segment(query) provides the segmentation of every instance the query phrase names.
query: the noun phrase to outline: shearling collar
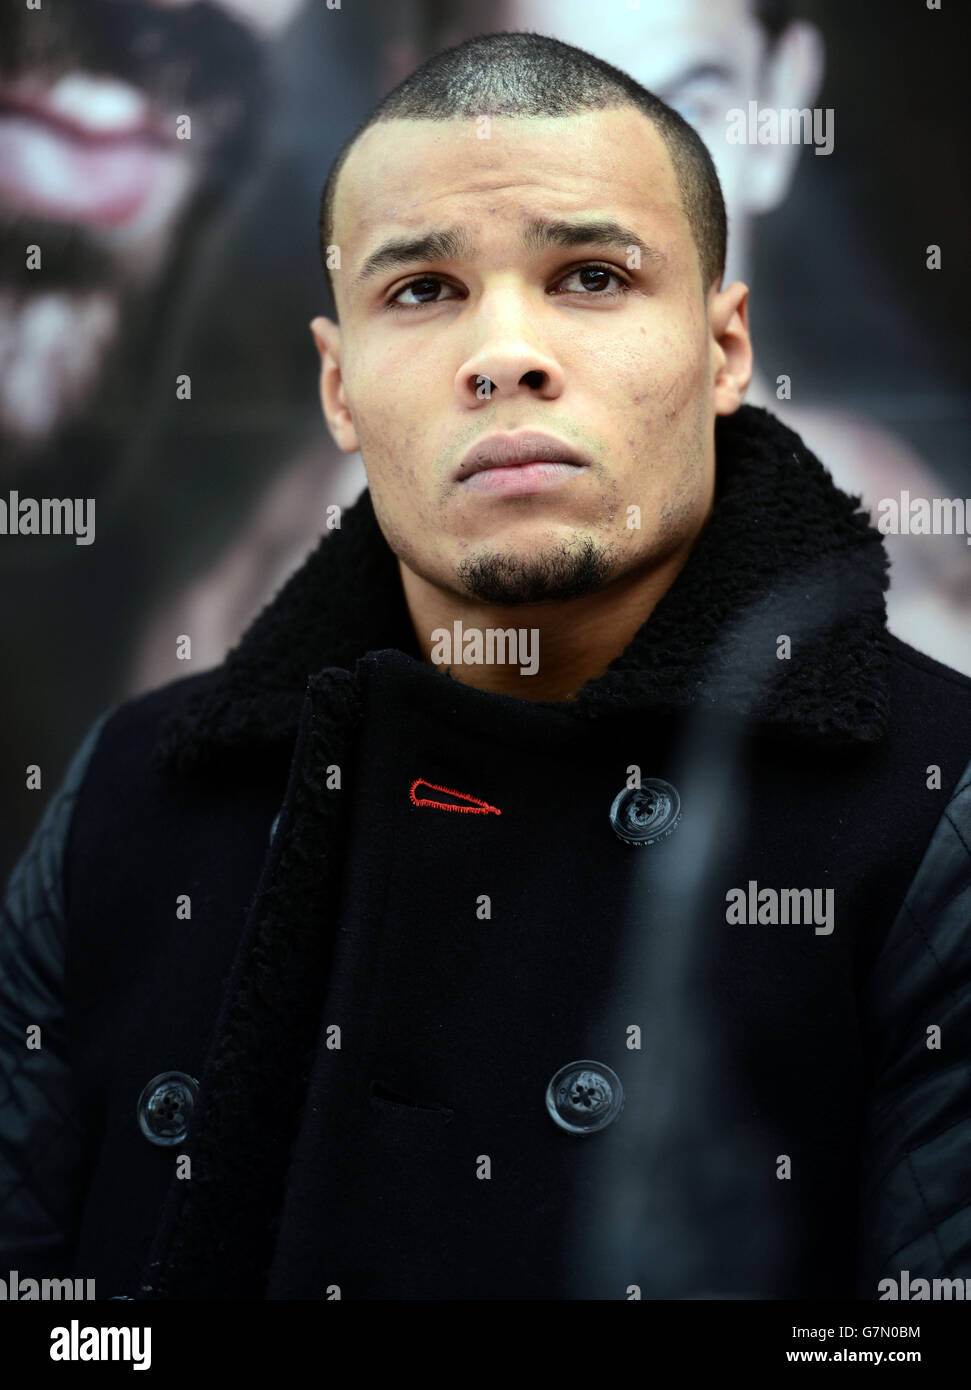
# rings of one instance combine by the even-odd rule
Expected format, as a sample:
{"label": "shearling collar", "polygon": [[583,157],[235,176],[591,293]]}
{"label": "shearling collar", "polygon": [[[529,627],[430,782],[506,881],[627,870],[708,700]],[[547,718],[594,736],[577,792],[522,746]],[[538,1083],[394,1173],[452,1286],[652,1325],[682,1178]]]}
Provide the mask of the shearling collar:
{"label": "shearling collar", "polygon": [[[714,511],[680,574],[644,625],[604,674],[583,686],[570,706],[583,718],[647,709],[668,713],[706,706],[737,713],[772,732],[831,746],[878,740],[887,725],[889,650],[884,597],[888,563],[881,537],[796,434],[762,408],[743,406],[736,414],[716,421],[717,486]],[[259,616],[221,666],[190,684],[162,729],[156,753],[159,763],[184,769],[235,751],[293,744],[309,676],[329,667],[351,669],[366,653],[394,647],[419,658],[394,557],[378,526],[367,489]],[[789,637],[791,656],[779,658],[782,637]]]}

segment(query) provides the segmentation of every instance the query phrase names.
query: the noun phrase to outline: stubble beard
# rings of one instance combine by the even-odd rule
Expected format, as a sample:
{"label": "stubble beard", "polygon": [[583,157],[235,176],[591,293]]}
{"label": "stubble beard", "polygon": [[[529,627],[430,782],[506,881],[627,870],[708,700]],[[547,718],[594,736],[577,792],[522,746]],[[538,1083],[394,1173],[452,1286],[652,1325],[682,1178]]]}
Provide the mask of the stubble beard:
{"label": "stubble beard", "polygon": [[614,575],[614,553],[609,547],[586,536],[575,540],[565,540],[559,544],[528,554],[486,550],[467,557],[458,566],[457,575],[461,588],[469,595],[485,603],[500,606],[514,606],[575,599],[602,589]]}

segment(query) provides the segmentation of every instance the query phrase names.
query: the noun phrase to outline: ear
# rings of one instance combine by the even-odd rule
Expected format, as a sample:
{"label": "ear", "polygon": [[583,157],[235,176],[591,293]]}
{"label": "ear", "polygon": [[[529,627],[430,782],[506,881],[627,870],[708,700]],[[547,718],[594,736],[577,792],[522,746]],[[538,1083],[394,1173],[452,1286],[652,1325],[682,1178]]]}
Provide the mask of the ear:
{"label": "ear", "polygon": [[753,355],[748,324],[748,287],[740,281],[734,281],[723,290],[710,292],[708,314],[710,333],[713,395],[716,415],[731,415],[741,406],[753,373]]}
{"label": "ear", "polygon": [[[823,39],[818,28],[808,21],[800,20],[789,24],[774,42],[764,63],[759,93],[759,106],[776,110],[783,108],[812,108],[821,87],[825,63]],[[799,143],[757,145],[748,150],[744,178],[746,209],[754,215],[770,211],[779,205],[787,195],[802,147]]]}
{"label": "ear", "polygon": [[321,361],[319,389],[322,408],[329,431],[337,447],[346,454],[356,452],[360,449],[356,431],[347,402],[345,388],[340,371],[340,330],[337,324],[325,316],[318,316],[309,324]]}

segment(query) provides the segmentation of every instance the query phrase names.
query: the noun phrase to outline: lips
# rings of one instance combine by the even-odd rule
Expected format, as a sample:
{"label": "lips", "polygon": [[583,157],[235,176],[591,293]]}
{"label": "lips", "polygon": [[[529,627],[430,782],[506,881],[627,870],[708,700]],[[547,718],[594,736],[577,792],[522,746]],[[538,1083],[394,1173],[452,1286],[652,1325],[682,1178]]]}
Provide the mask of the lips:
{"label": "lips", "polygon": [[514,433],[494,433],[476,442],[465,454],[452,479],[465,491],[489,494],[494,497],[534,494],[555,488],[581,475],[590,464],[567,442],[544,432],[525,430]]}
{"label": "lips", "polygon": [[167,133],[152,117],[148,97],[129,83],[116,78],[80,72],[65,73],[52,83],[24,77],[4,83],[0,90],[0,110],[16,112],[42,120],[66,134],[89,140],[143,137],[165,138]]}
{"label": "lips", "polygon": [[564,440],[542,432],[527,430],[514,433],[494,433],[476,442],[465,454],[454,475],[454,481],[464,482],[483,472],[527,467],[534,464],[557,465],[568,465],[572,471],[589,466],[589,462]]}
{"label": "lips", "polygon": [[112,79],[72,73],[45,87],[23,80],[0,88],[0,197],[26,211],[72,222],[114,227],[130,220],[167,179],[179,179],[184,157],[174,139],[174,130],[164,132],[151,116],[145,96],[127,84]]}

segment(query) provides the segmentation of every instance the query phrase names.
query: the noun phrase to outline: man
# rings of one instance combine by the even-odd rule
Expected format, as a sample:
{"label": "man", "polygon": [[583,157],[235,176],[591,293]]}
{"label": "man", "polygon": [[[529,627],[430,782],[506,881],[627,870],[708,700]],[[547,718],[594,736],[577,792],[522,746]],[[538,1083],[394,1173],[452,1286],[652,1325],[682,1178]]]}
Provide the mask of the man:
{"label": "man", "polygon": [[392,1298],[876,1297],[884,1277],[967,1275],[971,1229],[958,1153],[969,1118],[970,683],[887,635],[883,541],[791,431],[742,401],[752,369],[744,283],[723,284],[725,213],[711,159],[689,125],[618,70],[551,38],[500,33],[439,54],[387,97],[334,163],[322,203],[321,245],[333,274],[338,320],[315,319],[324,417],[339,448],[362,451],[370,487],[218,669],[121,706],[96,724],[9,886],[1,943],[5,1086],[1,1262],[36,1275],[70,1267],[108,1293],[137,1297]]}
{"label": "man", "polygon": [[[742,144],[728,138],[732,110],[810,110],[819,104],[824,65],[824,34],[807,17],[819,8],[806,0],[657,0],[592,4],[587,0],[507,0],[484,9],[478,0],[429,1],[419,9],[411,43],[388,44],[389,88],[430,53],[484,31],[539,30],[619,66],[681,113],[704,139],[719,174],[731,233],[725,277],[750,283],[760,259],[754,243],[780,242],[780,228],[761,230],[763,216],[786,204],[798,168],[815,254],[807,258],[795,245],[785,258],[794,268],[787,299],[775,307],[775,321],[787,326],[776,352],[762,340],[746,399],[776,411],[826,463],[838,486],[860,496],[876,518],[883,498],[939,498],[948,486],[898,435],[825,396],[821,381],[838,364],[845,389],[859,399],[874,362],[853,351],[845,326],[855,307],[845,304],[836,336],[829,328],[824,362],[819,351],[809,351],[810,372],[799,369],[799,354],[828,310],[824,301],[808,315],[804,306],[819,299],[813,287],[848,276],[857,290],[856,316],[865,319],[873,302],[881,304],[881,340],[906,337],[884,288],[846,271],[847,236],[833,219],[832,192],[825,187],[835,164],[853,163],[851,125],[837,85],[834,123],[836,160],[812,157],[799,142]],[[182,674],[172,634],[194,631],[193,660],[217,665],[258,610],[305,558],[318,536],[318,516],[330,504],[346,505],[366,486],[359,455],[349,456],[339,473],[317,448],[309,448],[274,480],[249,522],[213,566],[172,597],[145,629],[127,678],[127,693],[140,693]],[[971,567],[963,534],[924,536],[915,532],[885,537],[894,577],[888,597],[888,625],[894,634],[955,669],[971,675]],[[932,390],[928,369],[914,360],[910,333],[906,361],[910,389]],[[851,47],[850,32],[838,26],[827,38],[837,52]],[[935,416],[950,413],[938,395]],[[906,397],[895,391],[897,406],[906,411]]]}

